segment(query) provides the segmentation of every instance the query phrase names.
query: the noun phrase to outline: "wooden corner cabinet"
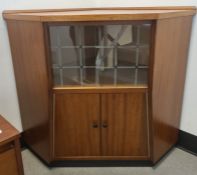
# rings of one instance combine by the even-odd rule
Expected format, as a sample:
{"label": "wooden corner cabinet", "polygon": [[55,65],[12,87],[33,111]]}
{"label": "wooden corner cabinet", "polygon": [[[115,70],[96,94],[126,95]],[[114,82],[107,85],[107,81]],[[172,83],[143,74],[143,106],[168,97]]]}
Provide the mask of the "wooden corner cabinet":
{"label": "wooden corner cabinet", "polygon": [[23,138],[30,148],[41,158],[50,165],[54,162],[93,161],[146,161],[155,163],[172,147],[176,144],[178,135],[182,100],[192,20],[196,12],[195,7],[152,7],[148,8],[110,8],[76,9],[40,10],[4,11],[3,16],[7,23],[17,87],[24,133]]}

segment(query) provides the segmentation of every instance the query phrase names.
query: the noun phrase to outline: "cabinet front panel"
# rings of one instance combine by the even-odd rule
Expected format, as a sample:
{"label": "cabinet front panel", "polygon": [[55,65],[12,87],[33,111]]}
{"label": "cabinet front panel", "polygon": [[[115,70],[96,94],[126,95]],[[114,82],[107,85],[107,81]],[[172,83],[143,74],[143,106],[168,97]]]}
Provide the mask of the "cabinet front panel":
{"label": "cabinet front panel", "polygon": [[55,141],[54,146],[54,155],[56,158],[78,156],[96,156],[100,155],[100,133],[99,122],[100,114],[99,95],[95,94],[67,94],[57,93],[55,96],[55,130],[54,137]]}
{"label": "cabinet front panel", "polygon": [[120,94],[108,94],[102,95],[102,154],[104,156],[129,156],[144,157],[144,158],[148,157],[149,150],[148,147],[148,130],[147,119],[148,115],[147,114],[146,93],[124,93]]}
{"label": "cabinet front panel", "polygon": [[15,150],[13,149],[11,149],[4,152],[1,152],[0,155],[0,174],[3,175],[19,175],[19,170],[17,166],[17,162]]}

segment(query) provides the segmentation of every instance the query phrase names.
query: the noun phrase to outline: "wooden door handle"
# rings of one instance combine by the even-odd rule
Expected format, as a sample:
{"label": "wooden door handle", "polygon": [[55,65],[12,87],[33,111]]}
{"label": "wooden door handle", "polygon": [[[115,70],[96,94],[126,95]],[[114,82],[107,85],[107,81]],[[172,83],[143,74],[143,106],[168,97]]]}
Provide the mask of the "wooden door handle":
{"label": "wooden door handle", "polygon": [[92,128],[98,128],[99,126],[98,122],[97,121],[93,121],[92,124]]}
{"label": "wooden door handle", "polygon": [[103,121],[102,123],[102,127],[105,128],[109,127],[108,126],[108,125],[107,121]]}

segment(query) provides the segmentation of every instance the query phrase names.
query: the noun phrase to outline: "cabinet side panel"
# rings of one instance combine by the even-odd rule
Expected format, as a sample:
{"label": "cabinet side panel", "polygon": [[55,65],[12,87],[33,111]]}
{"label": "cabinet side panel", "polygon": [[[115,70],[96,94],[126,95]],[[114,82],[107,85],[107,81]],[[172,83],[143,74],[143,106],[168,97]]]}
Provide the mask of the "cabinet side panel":
{"label": "cabinet side panel", "polygon": [[166,19],[157,21],[156,28],[156,34],[153,72],[152,97],[153,133],[153,162],[155,162],[161,158],[177,141],[178,135],[178,131],[180,120],[183,93],[184,87],[187,59],[190,36],[192,17],[179,17],[181,18]]}
{"label": "cabinet side panel", "polygon": [[46,161],[49,161],[50,154],[50,150],[49,145],[50,145],[49,128],[49,83],[47,73],[47,67],[45,55],[44,36],[43,27],[42,23],[38,22],[9,21],[7,23],[9,35],[12,54],[14,70],[15,74],[18,96],[23,127],[24,133],[24,139],[30,148],[34,151],[42,158]]}

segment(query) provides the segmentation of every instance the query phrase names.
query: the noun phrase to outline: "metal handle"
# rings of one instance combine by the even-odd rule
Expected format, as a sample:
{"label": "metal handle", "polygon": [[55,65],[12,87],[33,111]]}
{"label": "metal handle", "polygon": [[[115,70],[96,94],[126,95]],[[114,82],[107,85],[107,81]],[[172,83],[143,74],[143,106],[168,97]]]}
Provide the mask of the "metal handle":
{"label": "metal handle", "polygon": [[108,125],[107,121],[103,121],[102,123],[102,127],[105,128],[109,127],[108,126]]}
{"label": "metal handle", "polygon": [[94,128],[98,128],[99,126],[97,121],[93,121],[92,124],[93,129]]}

